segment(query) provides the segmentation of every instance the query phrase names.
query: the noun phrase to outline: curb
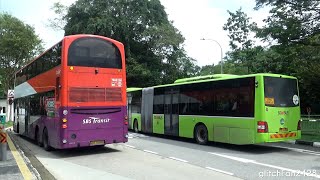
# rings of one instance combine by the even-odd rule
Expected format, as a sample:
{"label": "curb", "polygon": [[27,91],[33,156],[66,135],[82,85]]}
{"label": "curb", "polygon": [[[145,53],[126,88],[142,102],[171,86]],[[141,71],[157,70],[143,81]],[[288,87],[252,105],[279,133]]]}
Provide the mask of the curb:
{"label": "curb", "polygon": [[307,145],[315,147],[320,147],[320,142],[314,142],[299,140],[292,140],[290,141],[285,141],[285,143],[294,144],[298,144]]}
{"label": "curb", "polygon": [[[39,173],[36,168],[35,169],[33,165],[30,160],[30,159],[22,149],[20,145],[17,142],[15,138],[9,131],[7,131],[7,135],[10,137],[12,144],[15,148],[16,150],[20,155],[26,166],[29,169],[30,173],[35,177],[31,178],[34,179],[34,178],[38,180],[40,180],[42,179]],[[19,167],[21,173],[23,174],[23,173]],[[20,163],[17,161],[16,159],[16,163]],[[12,151],[11,149],[10,151]]]}
{"label": "curb", "polygon": [[24,159],[28,162],[28,165],[33,172],[37,179],[40,180],[44,179],[47,180],[56,180],[56,179],[44,166],[35,156],[28,147],[21,143],[18,137],[16,137],[20,135],[11,134],[13,133],[8,133],[8,134],[16,147],[20,154],[23,154]]}

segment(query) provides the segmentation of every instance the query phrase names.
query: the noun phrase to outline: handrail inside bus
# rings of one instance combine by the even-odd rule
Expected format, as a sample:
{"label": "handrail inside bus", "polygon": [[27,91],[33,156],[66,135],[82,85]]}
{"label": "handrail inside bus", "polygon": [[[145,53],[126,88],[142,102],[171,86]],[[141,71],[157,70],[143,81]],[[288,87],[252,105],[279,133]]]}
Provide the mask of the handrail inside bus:
{"label": "handrail inside bus", "polygon": [[212,75],[200,76],[188,78],[178,79],[175,81],[173,82],[176,83],[181,83],[195,81],[201,80],[212,79],[226,78],[231,77],[239,77],[239,75],[227,74],[216,74]]}

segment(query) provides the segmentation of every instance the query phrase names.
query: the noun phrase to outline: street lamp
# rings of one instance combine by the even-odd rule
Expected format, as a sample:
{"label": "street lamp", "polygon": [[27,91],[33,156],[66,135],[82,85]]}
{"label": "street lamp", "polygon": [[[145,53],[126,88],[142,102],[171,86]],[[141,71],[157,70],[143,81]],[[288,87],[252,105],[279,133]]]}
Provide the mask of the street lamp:
{"label": "street lamp", "polygon": [[213,39],[207,39],[203,38],[199,40],[207,40],[212,41],[218,44],[220,48],[221,52],[221,74],[223,74],[223,53],[222,48],[219,42]]}

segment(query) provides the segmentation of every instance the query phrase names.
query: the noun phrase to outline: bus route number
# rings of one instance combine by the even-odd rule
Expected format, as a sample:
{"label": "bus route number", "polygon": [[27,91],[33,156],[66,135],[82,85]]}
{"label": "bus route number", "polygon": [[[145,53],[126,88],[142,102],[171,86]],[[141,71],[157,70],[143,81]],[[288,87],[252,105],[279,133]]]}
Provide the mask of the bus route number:
{"label": "bus route number", "polygon": [[274,98],[265,98],[265,104],[272,105],[274,105]]}

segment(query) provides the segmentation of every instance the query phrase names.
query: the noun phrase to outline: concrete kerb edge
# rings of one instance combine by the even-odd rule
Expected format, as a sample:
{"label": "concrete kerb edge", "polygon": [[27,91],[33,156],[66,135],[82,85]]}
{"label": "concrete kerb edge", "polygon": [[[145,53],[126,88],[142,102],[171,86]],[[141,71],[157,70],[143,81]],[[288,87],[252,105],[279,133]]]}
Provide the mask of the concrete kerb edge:
{"label": "concrete kerb edge", "polygon": [[314,142],[299,140],[291,140],[289,141],[285,141],[285,143],[294,144],[298,144],[307,145],[315,147],[320,147],[320,142]]}
{"label": "concrete kerb edge", "polygon": [[41,176],[37,170],[35,169],[37,168],[34,168],[30,160],[29,159],[22,150],[16,141],[16,139],[11,135],[12,134],[7,132],[8,136],[10,136],[10,138],[16,148],[23,159],[28,167],[29,167],[29,169],[38,180],[42,180]]}

